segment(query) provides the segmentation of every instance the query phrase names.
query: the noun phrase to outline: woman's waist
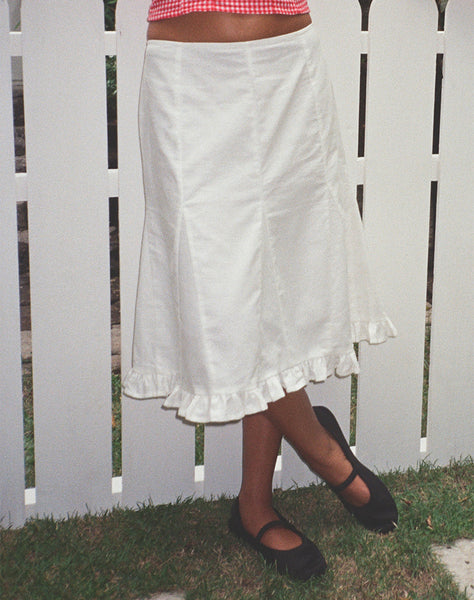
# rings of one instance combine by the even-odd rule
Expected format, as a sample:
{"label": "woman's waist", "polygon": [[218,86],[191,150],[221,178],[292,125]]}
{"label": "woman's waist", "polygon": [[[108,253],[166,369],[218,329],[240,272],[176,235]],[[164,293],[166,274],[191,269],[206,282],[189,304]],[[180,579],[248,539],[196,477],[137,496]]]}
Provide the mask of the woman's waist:
{"label": "woman's waist", "polygon": [[304,28],[312,22],[309,13],[292,15],[272,14],[242,14],[215,11],[211,12],[194,12],[170,18],[149,22],[147,39],[170,40],[185,42],[232,42],[247,41],[282,35]]}

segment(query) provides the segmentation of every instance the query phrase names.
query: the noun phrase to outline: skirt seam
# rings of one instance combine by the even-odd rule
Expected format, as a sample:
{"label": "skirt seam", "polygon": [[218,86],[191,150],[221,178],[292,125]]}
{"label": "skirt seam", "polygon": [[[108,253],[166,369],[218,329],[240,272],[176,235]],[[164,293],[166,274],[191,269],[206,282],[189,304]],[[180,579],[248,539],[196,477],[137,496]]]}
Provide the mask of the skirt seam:
{"label": "skirt seam", "polygon": [[[309,69],[309,64],[314,71],[316,68],[311,51],[306,40],[303,40],[303,50],[306,56],[305,66],[304,64],[305,73],[309,83],[313,99],[315,115],[319,126],[315,128],[315,133],[323,149],[322,153],[324,162],[324,177],[328,194],[342,221],[342,227],[344,231],[345,265],[346,276],[345,279],[346,296],[349,308],[348,315],[348,338],[352,340],[352,320],[350,306],[350,291],[348,283],[347,239],[347,233],[346,229],[347,225],[346,219],[346,215],[343,210],[340,199],[334,195],[332,188],[328,179],[328,171],[327,154],[325,150],[326,146],[323,142],[320,127],[320,118],[317,100],[317,95],[311,73]],[[333,237],[334,221],[334,217],[332,213],[328,216],[331,238]],[[331,319],[331,334],[334,339],[334,319]],[[331,246],[331,259],[333,256],[334,246]],[[320,60],[324,60],[321,55]],[[328,212],[331,212],[328,207]],[[320,46],[319,51],[321,52]]]}
{"label": "skirt seam", "polygon": [[[310,49],[308,47],[305,43],[303,47],[306,58],[304,67],[305,69],[306,76],[309,82],[314,104],[315,113],[319,124],[320,122],[320,116],[318,110],[317,94],[314,85],[313,79],[309,70],[308,64],[311,64],[312,68],[316,68],[312,58]],[[339,209],[339,203],[338,198],[335,197],[328,179],[328,172],[327,155],[325,151],[322,152],[324,163],[324,176],[326,187],[331,198]],[[326,148],[326,144],[322,144],[322,137],[319,125],[316,129],[316,135],[317,135],[322,148]]]}
{"label": "skirt seam", "polygon": [[[276,260],[271,241],[267,215],[264,204],[264,190],[265,186],[263,178],[262,161],[263,152],[262,152],[260,136],[258,126],[258,118],[254,117],[256,137],[256,142],[258,145],[258,154],[259,158],[258,165],[261,194],[262,230],[266,236],[267,246],[271,259],[271,265],[275,290],[277,298],[282,335],[284,340],[285,355],[289,355],[289,346],[288,325],[285,318],[280,296],[283,292],[280,282],[278,271],[276,268]],[[256,76],[255,76],[250,48],[248,51],[248,61],[251,74],[252,88],[255,99],[255,106],[259,108],[260,104],[255,85]],[[281,361],[281,352],[278,360]]]}
{"label": "skirt seam", "polygon": [[256,354],[255,372],[259,374],[262,362],[264,344],[263,315],[263,308],[264,296],[263,291],[264,273],[263,269],[264,251],[262,246],[264,242],[263,238],[264,234],[263,229],[263,190],[262,169],[260,161],[260,138],[258,133],[256,113],[257,101],[257,96],[255,88],[255,81],[252,58],[250,50],[248,47],[246,53],[247,67],[250,74],[251,88],[251,95],[253,98],[255,109],[252,113],[252,128],[254,140],[254,164],[255,164],[258,182],[258,189],[260,213],[260,228],[261,234],[260,259],[260,293],[259,304],[258,327],[259,338],[258,351]]}
{"label": "skirt seam", "polygon": [[183,175],[182,138],[182,123],[181,118],[182,96],[182,92],[181,88],[178,84],[181,74],[182,62],[182,50],[176,53],[175,66],[175,83],[177,91],[177,107],[176,118],[178,154],[179,170],[179,176],[178,180],[179,190],[179,210],[176,219],[176,241],[175,254],[176,292],[176,299],[177,305],[176,309],[178,341],[178,358],[177,371],[182,373],[183,365],[183,334],[181,312],[180,262],[180,252],[181,238],[183,231]]}
{"label": "skirt seam", "polygon": [[[260,222],[261,240],[262,246],[264,243],[263,212],[263,182],[261,164],[259,157],[261,156],[261,147],[258,129],[258,120],[256,117],[256,111],[252,111],[252,127],[254,139],[254,157],[258,181],[258,188],[260,211]],[[264,297],[263,293],[264,285],[264,266],[263,262],[264,258],[264,248],[260,245],[260,290],[259,313],[258,323],[259,335],[259,340],[257,360],[257,364],[254,370],[259,373],[263,354],[264,342],[263,317],[263,307]],[[251,94],[253,97],[255,108],[257,105],[257,95],[255,87],[255,79],[252,59],[250,50],[248,48],[246,52],[247,66],[251,76]]]}
{"label": "skirt seam", "polygon": [[[186,235],[189,253],[190,269],[195,285],[197,304],[196,319],[199,324],[200,334],[203,351],[203,362],[207,367],[207,386],[212,379],[210,353],[208,347],[204,324],[202,294],[200,288],[200,283],[195,265],[195,261],[196,253],[191,233],[190,234],[184,208],[184,185],[182,151],[182,142],[184,134],[182,124],[182,87],[178,85],[179,89],[179,104],[177,108],[179,156],[179,174],[181,226],[180,229],[180,242],[183,235]],[[181,46],[178,51],[179,65],[179,71],[177,68],[177,78],[182,73],[182,59],[183,49]],[[183,343],[179,343],[179,347],[180,362],[183,356],[184,339]],[[179,315],[179,329],[182,337],[183,337],[181,312]],[[178,366],[179,373],[182,373],[183,364],[181,362]],[[177,280],[177,285],[179,288],[179,283]],[[179,262],[179,255],[177,259]]]}

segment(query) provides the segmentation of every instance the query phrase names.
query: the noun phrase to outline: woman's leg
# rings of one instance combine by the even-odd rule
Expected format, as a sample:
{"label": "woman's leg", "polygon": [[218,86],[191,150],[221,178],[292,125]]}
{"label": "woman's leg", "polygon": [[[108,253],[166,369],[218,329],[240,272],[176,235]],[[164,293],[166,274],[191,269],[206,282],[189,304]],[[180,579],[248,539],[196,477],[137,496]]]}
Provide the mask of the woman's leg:
{"label": "woman's leg", "polygon": [[[283,434],[311,469],[332,485],[337,485],[343,482],[352,471],[352,467],[337,443],[320,424],[317,419],[305,390],[301,389],[295,392],[287,393],[285,397],[269,404],[266,411],[247,416],[243,420],[243,457],[242,484],[239,496],[239,505],[242,522],[247,531],[255,536],[263,525],[272,520],[278,518],[272,507],[272,485],[275,463]],[[269,530],[260,541],[270,547],[277,549],[291,549],[300,544],[300,537],[286,529],[279,528]],[[361,506],[367,503],[370,497],[369,490],[359,476],[342,493],[345,499],[356,506]]]}
{"label": "woman's leg", "polygon": [[[246,416],[243,420],[243,441],[242,484],[239,495],[239,505],[242,522],[247,531],[255,536],[263,525],[278,518],[272,507],[273,474],[282,436],[292,445],[311,470],[319,475],[330,484],[335,486],[345,481],[352,471],[352,467],[339,445],[320,424],[313,410],[304,388],[295,392],[291,392],[279,400],[270,403],[266,411]],[[287,529],[279,528],[269,530],[262,538],[262,543],[273,549],[288,550],[299,545],[301,541],[297,535]],[[370,500],[370,491],[359,476],[341,494],[349,502],[355,506],[362,506]]]}
{"label": "woman's leg", "polygon": [[[268,410],[264,412],[272,423],[295,449],[311,470],[320,476],[331,485],[336,486],[345,481],[352,471],[352,466],[345,456],[339,445],[319,422],[313,410],[309,399],[303,387],[298,391],[287,393],[283,398],[268,404]],[[370,500],[370,493],[366,485],[358,475],[354,480],[340,495],[351,504],[358,507],[362,506]]]}
{"label": "woman's leg", "polygon": [[[279,431],[268,418],[267,411],[243,417],[243,446],[242,483],[239,495],[239,509],[243,526],[254,537],[265,524],[278,518],[272,507],[273,479],[275,465],[282,437]],[[266,532],[262,538],[262,543],[274,549],[287,550],[300,545],[302,540],[294,533],[287,529],[277,527]]]}

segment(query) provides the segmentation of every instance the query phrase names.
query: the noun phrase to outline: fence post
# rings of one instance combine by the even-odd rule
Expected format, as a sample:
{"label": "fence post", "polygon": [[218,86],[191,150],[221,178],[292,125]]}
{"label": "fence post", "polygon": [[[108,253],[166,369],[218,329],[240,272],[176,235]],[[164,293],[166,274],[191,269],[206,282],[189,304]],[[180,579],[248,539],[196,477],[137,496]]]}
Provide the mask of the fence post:
{"label": "fence post", "polygon": [[23,525],[25,517],[24,490],[25,485],[24,470],[22,389],[19,284],[14,149],[9,23],[8,3],[4,0],[0,0],[0,192],[0,375],[0,400],[1,404],[0,435],[0,522],[3,527]]}
{"label": "fence post", "polygon": [[369,30],[364,205],[364,221],[370,266],[377,282],[383,304],[398,330],[399,337],[377,347],[362,344],[359,350],[361,365],[357,419],[357,453],[365,462],[382,470],[416,464],[420,457],[421,415],[423,383],[427,266],[430,196],[432,172],[432,137],[438,13],[434,0],[373,0],[369,15]]}
{"label": "fence post", "polygon": [[474,403],[473,398],[474,329],[472,307],[474,295],[472,269],[474,229],[473,225],[474,155],[473,150],[474,128],[474,38],[472,34],[474,26],[474,5],[471,0],[448,0],[445,27],[445,47],[440,132],[440,169],[438,193],[433,294],[427,447],[429,458],[445,464],[452,458],[473,454]]}
{"label": "fence post", "polygon": [[110,321],[109,230],[107,186],[107,148],[103,6],[102,0],[83,0],[79,3],[62,0],[23,0],[22,19],[25,119],[27,146],[32,338],[32,355],[34,386],[36,512],[61,517],[72,512],[96,511],[111,506],[111,344]]}

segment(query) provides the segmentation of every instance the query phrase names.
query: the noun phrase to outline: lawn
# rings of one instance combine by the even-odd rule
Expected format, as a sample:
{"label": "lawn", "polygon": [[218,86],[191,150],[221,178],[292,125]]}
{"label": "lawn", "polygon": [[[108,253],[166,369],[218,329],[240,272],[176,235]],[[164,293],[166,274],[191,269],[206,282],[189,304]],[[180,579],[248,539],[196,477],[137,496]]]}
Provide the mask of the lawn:
{"label": "lawn", "polygon": [[28,520],[23,529],[0,529],[0,597],[4,600],[121,599],[145,598],[160,590],[185,590],[187,600],[256,600],[260,599],[299,600],[309,599],[328,600],[465,600],[466,596],[458,591],[450,577],[434,559],[429,546],[474,536],[474,463],[471,458],[441,468],[425,463],[404,473],[394,472],[382,476],[395,496],[400,512],[400,522],[397,530],[384,536],[366,531],[344,509],[337,499],[325,485],[275,492],[275,505],[319,545],[329,564],[328,572],[321,578],[304,583],[279,576],[273,568],[265,566],[261,558],[229,534],[226,526],[231,500],[222,498],[212,501],[186,499],[171,505],[154,506],[147,504],[136,510],[115,508],[100,515],[73,516],[68,520]]}
{"label": "lawn", "polygon": [[[325,485],[275,492],[275,503],[280,510],[317,543],[328,561],[329,569],[323,577],[307,583],[296,582],[280,576],[257,555],[231,536],[226,526],[231,500],[223,497],[211,502],[200,499],[185,499],[171,505],[154,506],[147,504],[136,510],[115,508],[100,515],[73,516],[68,520],[32,519],[20,530],[0,529],[0,598],[4,600],[121,599],[144,598],[158,591],[185,590],[187,599],[200,600],[316,599],[321,600],[459,600],[467,598],[458,591],[451,578],[432,556],[429,546],[450,542],[463,537],[474,538],[474,461],[469,458],[442,468],[424,462],[416,469],[382,475],[397,500],[401,522],[395,532],[382,536],[366,531],[351,517]],[[27,488],[34,486],[34,445],[32,375],[25,370],[24,385],[25,460]],[[121,438],[120,375],[112,376],[112,441],[113,475],[121,475]],[[425,378],[421,435],[426,435],[430,326],[426,327]],[[357,400],[357,378],[352,378],[351,444],[354,440]],[[196,428],[196,464],[203,464],[204,428]]]}

